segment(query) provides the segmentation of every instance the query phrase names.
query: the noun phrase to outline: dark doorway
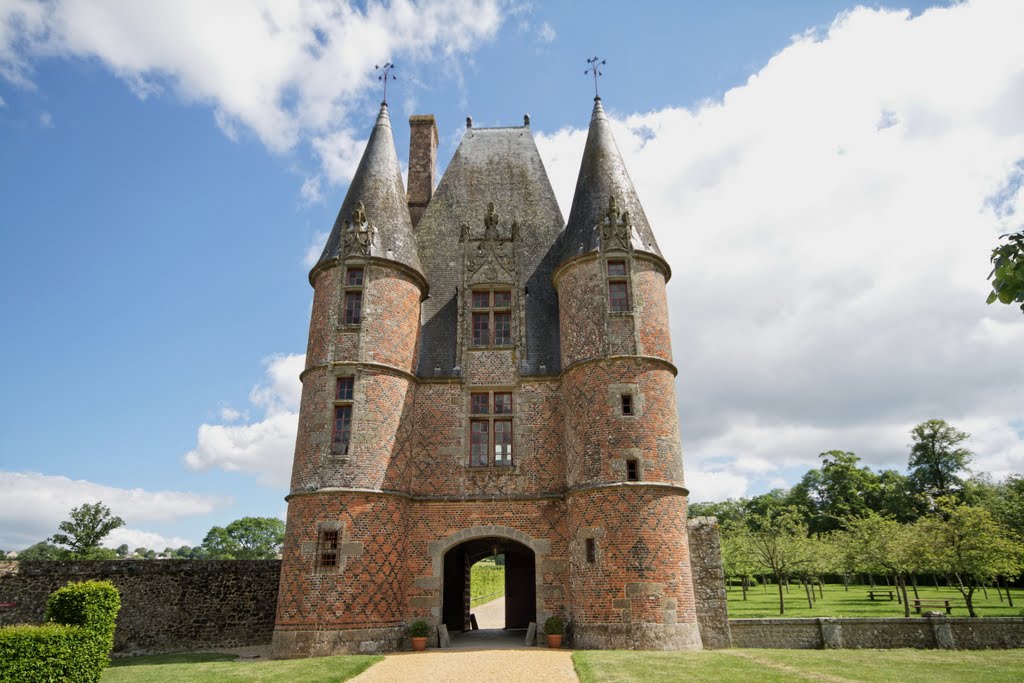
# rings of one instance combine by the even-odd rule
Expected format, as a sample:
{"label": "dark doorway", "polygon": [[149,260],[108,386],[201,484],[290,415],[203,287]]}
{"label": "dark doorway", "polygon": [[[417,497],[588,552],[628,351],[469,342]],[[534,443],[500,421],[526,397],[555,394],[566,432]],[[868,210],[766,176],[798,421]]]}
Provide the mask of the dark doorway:
{"label": "dark doorway", "polygon": [[486,537],[465,542],[450,549],[444,557],[442,620],[450,632],[455,633],[471,630],[470,613],[470,568],[482,558],[504,555],[505,577],[505,630],[527,628],[528,624],[536,620],[536,572],[534,552],[522,543],[499,537]]}

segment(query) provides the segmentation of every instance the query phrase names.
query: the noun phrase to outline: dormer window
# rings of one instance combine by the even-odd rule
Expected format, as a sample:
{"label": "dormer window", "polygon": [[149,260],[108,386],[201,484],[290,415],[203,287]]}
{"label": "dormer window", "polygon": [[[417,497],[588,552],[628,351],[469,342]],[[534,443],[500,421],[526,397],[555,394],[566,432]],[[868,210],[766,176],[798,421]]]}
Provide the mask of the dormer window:
{"label": "dormer window", "polygon": [[607,261],[608,292],[609,312],[630,312],[630,307],[628,282],[626,262],[621,260]]}
{"label": "dormer window", "polygon": [[362,300],[364,277],[364,272],[362,268],[348,268],[346,272],[343,305],[343,324],[348,325],[357,325],[361,324]]}
{"label": "dormer window", "polygon": [[512,322],[512,291],[505,289],[494,290],[476,290],[472,292],[471,342],[473,347],[499,347],[513,345]]}

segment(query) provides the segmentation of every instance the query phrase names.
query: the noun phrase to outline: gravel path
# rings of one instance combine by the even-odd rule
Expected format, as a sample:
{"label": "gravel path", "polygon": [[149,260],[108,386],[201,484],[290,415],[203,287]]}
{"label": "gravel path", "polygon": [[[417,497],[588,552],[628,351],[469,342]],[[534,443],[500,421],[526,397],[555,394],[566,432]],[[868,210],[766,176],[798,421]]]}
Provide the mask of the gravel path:
{"label": "gravel path", "polygon": [[410,681],[429,681],[433,683],[478,683],[483,680],[492,683],[518,683],[525,681],[544,683],[578,683],[571,659],[571,651],[542,648],[516,650],[442,651],[432,649],[422,653],[405,653],[390,655],[355,678],[350,683],[406,683]]}

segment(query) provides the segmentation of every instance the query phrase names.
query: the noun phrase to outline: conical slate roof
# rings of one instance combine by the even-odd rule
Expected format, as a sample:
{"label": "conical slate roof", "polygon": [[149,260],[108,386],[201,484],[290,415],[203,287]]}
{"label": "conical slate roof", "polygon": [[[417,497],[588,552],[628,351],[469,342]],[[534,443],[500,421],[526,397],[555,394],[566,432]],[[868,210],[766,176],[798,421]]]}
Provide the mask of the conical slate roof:
{"label": "conical slate roof", "polygon": [[600,98],[595,98],[595,102],[572,205],[563,237],[561,263],[574,257],[600,249],[600,226],[608,211],[611,196],[615,198],[619,210],[630,214],[632,229],[632,249],[662,256],[642,207],[613,137],[610,124],[604,112]]}
{"label": "conical slate roof", "polygon": [[331,233],[317,265],[338,256],[344,240],[343,233],[353,221],[353,215],[362,204],[360,216],[373,231],[370,256],[384,258],[404,264],[422,274],[422,268],[418,256],[399,163],[396,152],[386,103],[382,103],[381,108],[360,162],[343,201]]}

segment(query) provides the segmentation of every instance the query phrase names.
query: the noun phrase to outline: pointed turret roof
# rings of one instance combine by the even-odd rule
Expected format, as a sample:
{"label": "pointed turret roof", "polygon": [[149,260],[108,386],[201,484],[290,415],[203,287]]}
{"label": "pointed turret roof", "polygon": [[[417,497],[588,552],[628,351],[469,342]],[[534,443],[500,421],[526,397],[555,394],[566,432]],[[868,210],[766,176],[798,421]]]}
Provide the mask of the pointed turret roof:
{"label": "pointed turret roof", "polygon": [[325,248],[314,270],[326,261],[337,257],[345,242],[345,231],[364,229],[363,239],[372,234],[372,241],[369,247],[369,255],[398,262],[422,274],[422,269],[417,252],[401,171],[396,152],[386,103],[382,103],[379,113],[355,174],[351,181]]}
{"label": "pointed turret roof", "polygon": [[572,205],[563,237],[561,262],[565,262],[573,257],[600,249],[600,226],[609,210],[610,201],[613,196],[621,213],[628,212],[632,226],[631,242],[634,250],[643,251],[662,256],[613,137],[610,125],[599,97],[595,97],[595,102]]}

